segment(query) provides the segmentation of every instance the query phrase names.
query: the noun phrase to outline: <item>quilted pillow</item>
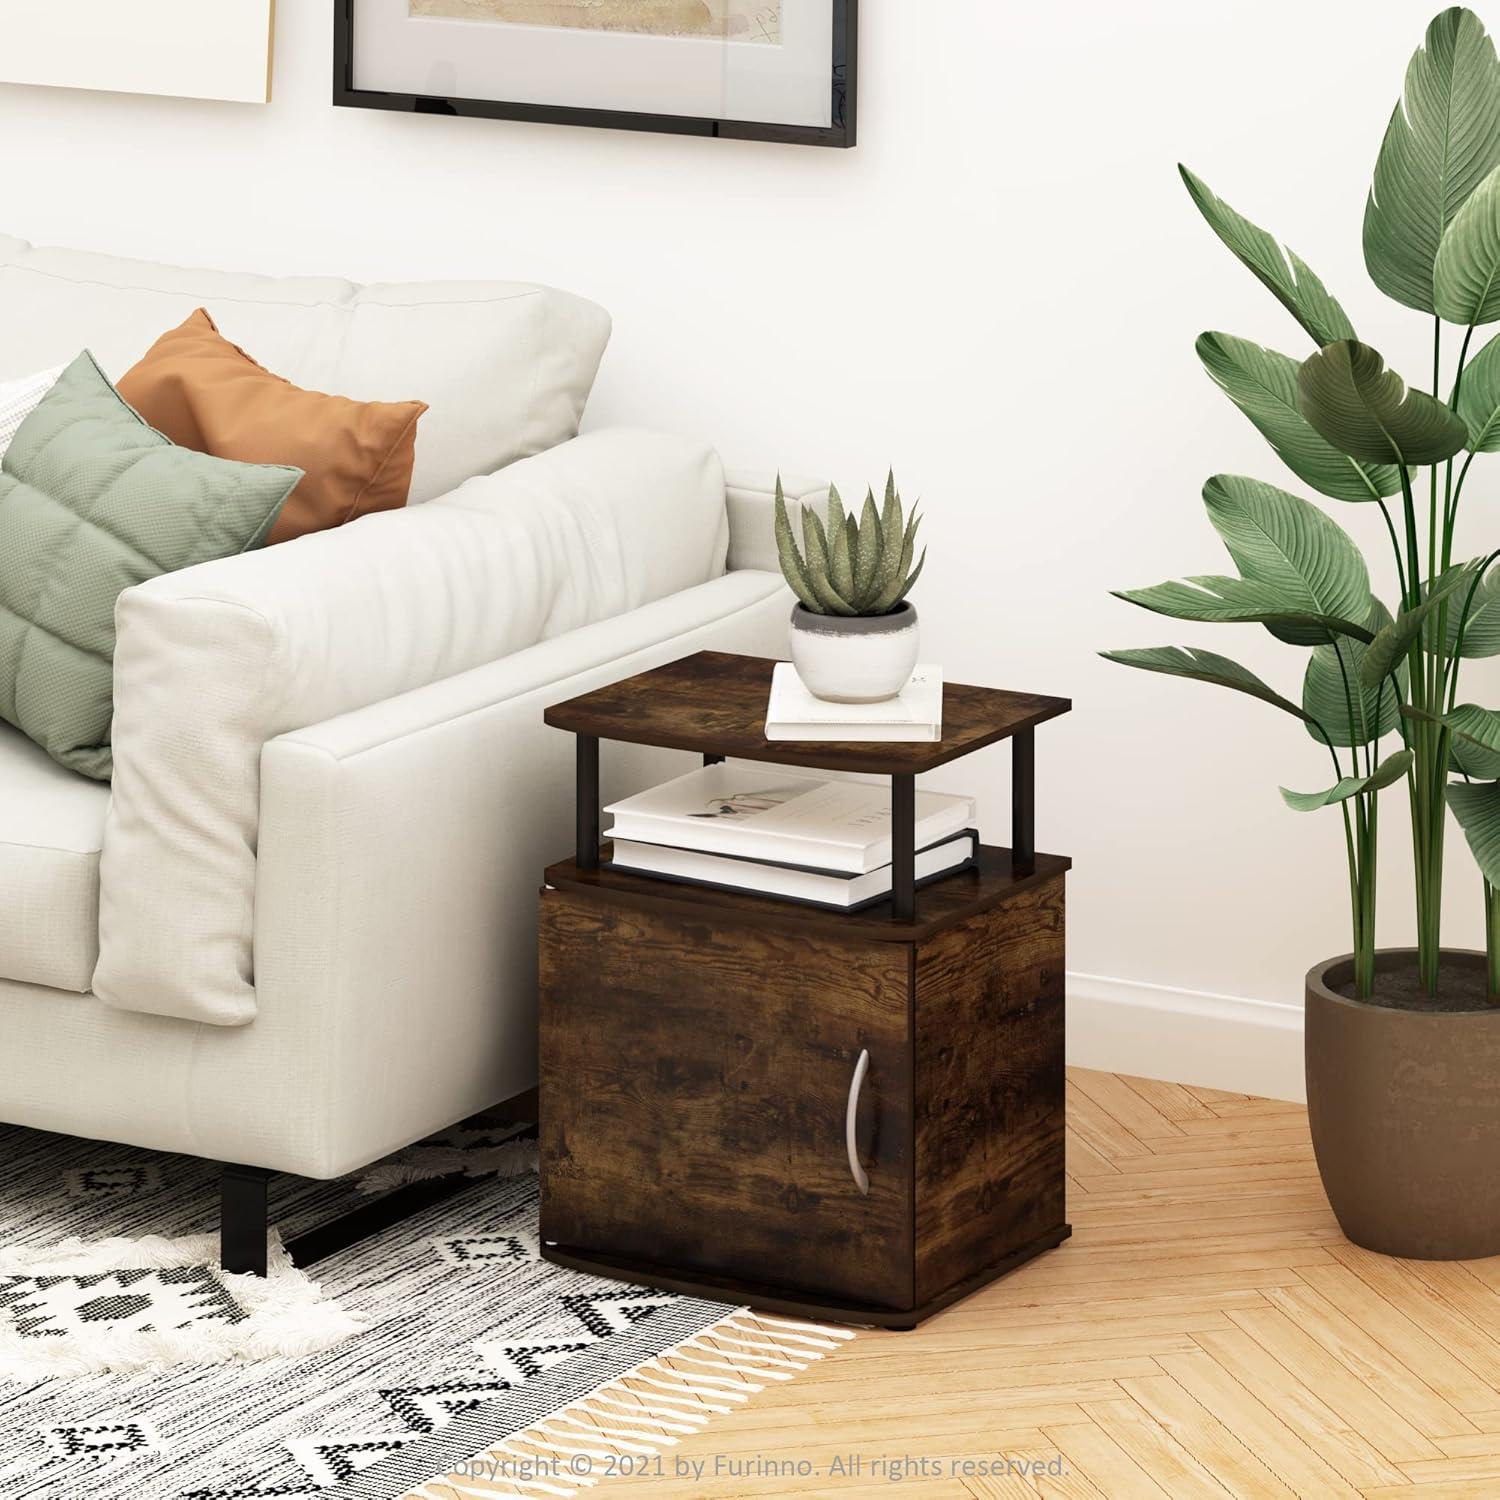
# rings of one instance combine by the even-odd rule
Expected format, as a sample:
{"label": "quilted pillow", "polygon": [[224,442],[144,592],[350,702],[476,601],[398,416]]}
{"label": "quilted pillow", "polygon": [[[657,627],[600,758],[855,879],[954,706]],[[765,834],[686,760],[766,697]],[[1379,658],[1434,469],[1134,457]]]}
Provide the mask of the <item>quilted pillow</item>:
{"label": "quilted pillow", "polygon": [[0,462],[0,716],[26,734],[62,765],[98,780],[110,779],[115,600],[122,591],[156,576],[261,545],[303,472],[297,468],[233,463],[180,448],[145,424],[116,392],[87,351],[70,364],[19,428]]}

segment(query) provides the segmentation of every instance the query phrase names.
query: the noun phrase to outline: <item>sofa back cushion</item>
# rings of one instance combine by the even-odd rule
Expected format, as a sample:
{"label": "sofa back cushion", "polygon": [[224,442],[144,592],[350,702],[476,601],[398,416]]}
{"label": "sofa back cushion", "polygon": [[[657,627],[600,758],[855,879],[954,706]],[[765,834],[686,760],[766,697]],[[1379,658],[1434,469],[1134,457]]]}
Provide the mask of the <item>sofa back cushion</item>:
{"label": "sofa back cushion", "polygon": [[418,420],[426,409],[422,402],[361,402],[301,389],[261,366],[249,354],[224,339],[205,310],[199,308],[182,324],[164,334],[118,384],[119,393],[148,424],[181,446],[239,462],[292,464],[304,470],[304,478],[286,502],[268,540],[272,544],[340,525],[365,513],[403,507],[408,501]]}
{"label": "sofa back cushion", "polygon": [[419,424],[410,499],[416,504],[574,437],[609,335],[609,317],[601,308],[574,295],[532,284],[500,282],[445,282],[366,285],[328,278],[283,278],[189,269],[68,250],[42,248],[0,235],[0,382],[70,360],[81,347],[91,348],[108,376],[118,380],[164,332],[204,306],[228,341],[253,352],[258,361],[300,387],[366,401],[425,401],[430,408]]}
{"label": "sofa back cushion", "polygon": [[0,463],[0,717],[20,729],[62,765],[98,780],[109,780],[112,767],[111,739],[115,601],[124,590],[170,572],[260,546],[302,472],[296,468],[235,463],[180,448],[152,429],[119,397],[88,353],[78,355],[20,427]]}

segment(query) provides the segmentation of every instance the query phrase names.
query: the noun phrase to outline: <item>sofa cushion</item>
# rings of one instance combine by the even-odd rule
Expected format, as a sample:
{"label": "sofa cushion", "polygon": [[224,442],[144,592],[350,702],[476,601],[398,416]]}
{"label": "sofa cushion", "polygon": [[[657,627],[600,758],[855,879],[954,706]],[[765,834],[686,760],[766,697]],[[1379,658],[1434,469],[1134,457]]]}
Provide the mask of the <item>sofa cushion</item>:
{"label": "sofa cushion", "polygon": [[115,602],[123,591],[160,575],[260,546],[303,471],[292,467],[234,463],[181,448],[146,425],[119,396],[87,352],[78,356],[21,425],[0,463],[0,717],[25,732],[61,764],[97,780],[110,777]]}
{"label": "sofa cushion", "polygon": [[270,545],[340,525],[364,513],[403,507],[408,501],[418,420],[426,409],[423,402],[362,402],[302,389],[262,366],[222,336],[205,310],[199,309],[179,326],[166,332],[119,382],[119,393],[148,424],[182,446],[222,458],[255,464],[281,463],[299,466],[305,475],[284,506],[268,540]]}
{"label": "sofa cushion", "polygon": [[80,992],[89,990],[98,950],[99,858],[110,788],[60,768],[38,747],[12,727],[0,723],[0,978]]}
{"label": "sofa cushion", "polygon": [[430,406],[419,426],[410,499],[419,503],[524,457],[547,450],[575,435],[610,332],[605,310],[573,295],[533,284],[483,281],[367,285],[328,278],[282,278],[199,270],[43,247],[0,236],[0,382],[64,362],[88,346],[113,379],[135,364],[162,332],[204,306],[225,337],[298,386],[364,401],[424,400]]}

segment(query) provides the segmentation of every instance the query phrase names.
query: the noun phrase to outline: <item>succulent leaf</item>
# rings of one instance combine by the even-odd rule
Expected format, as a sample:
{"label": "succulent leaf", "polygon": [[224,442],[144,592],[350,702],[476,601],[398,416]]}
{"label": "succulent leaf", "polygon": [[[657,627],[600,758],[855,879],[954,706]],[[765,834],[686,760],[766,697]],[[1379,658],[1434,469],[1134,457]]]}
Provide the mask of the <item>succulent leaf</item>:
{"label": "succulent leaf", "polygon": [[923,552],[915,568],[907,578],[898,597],[897,603],[903,601],[917,581],[925,564],[927,550],[924,546]]}
{"label": "succulent leaf", "polygon": [[820,606],[820,613],[847,615],[854,613],[852,606],[841,597],[830,581],[828,544],[822,522],[813,509],[803,507],[804,547],[808,583]]}
{"label": "succulent leaf", "polygon": [[868,608],[877,597],[882,546],[881,524],[872,493],[867,493],[857,532],[857,545],[855,561],[855,602],[858,607]]}
{"label": "succulent leaf", "polygon": [[841,599],[852,602],[854,595],[854,582],[853,559],[851,555],[848,524],[841,524],[835,527],[830,523],[829,534],[829,580]]}
{"label": "succulent leaf", "polygon": [[812,589],[804,562],[798,550],[792,529],[781,481],[778,474],[775,501],[775,535],[779,559],[784,578],[804,607],[816,613],[823,613],[822,607]]}
{"label": "succulent leaf", "polygon": [[902,502],[892,483],[888,487],[882,517],[882,546],[881,579],[882,590],[887,588],[899,569],[904,524]]}

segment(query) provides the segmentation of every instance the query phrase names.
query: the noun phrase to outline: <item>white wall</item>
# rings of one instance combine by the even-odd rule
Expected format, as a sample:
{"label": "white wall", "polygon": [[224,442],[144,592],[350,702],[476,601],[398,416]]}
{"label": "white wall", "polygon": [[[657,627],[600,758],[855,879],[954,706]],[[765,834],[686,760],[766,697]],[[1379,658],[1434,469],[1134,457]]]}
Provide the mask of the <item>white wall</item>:
{"label": "white wall", "polygon": [[[0,135],[8,144],[0,230],[44,241],[253,269],[339,272],[365,278],[486,275],[544,278],[595,297],[615,313],[616,333],[589,422],[646,421],[712,437],[731,459],[833,474],[849,492],[894,464],[909,493],[927,498],[933,555],[918,593],[929,653],[952,677],[1073,695],[1076,713],[1039,733],[1040,842],[1074,855],[1070,966],[1084,976],[1294,1004],[1308,963],[1348,945],[1342,838],[1336,813],[1301,818],[1283,809],[1275,787],[1326,785],[1327,759],[1295,723],[1256,703],[1098,662],[1097,648],[1199,640],[1240,658],[1295,695],[1298,655],[1248,626],[1192,631],[1110,600],[1106,590],[1227,565],[1196,497],[1203,478],[1223,468],[1279,479],[1277,461],[1198,369],[1191,341],[1211,326],[1303,353],[1302,332],[1212,239],[1179,186],[1174,162],[1185,158],[1228,199],[1290,241],[1344,301],[1364,336],[1420,381],[1430,346],[1423,321],[1381,298],[1362,273],[1359,228],[1368,176],[1405,67],[1438,0],[1161,0],[1021,6],[984,0],[864,0],[860,146],[852,153],[343,110],[328,105],[332,21],[319,0],[281,0],[273,105],[241,107],[21,88],[0,88]],[[1410,938],[1401,792],[1386,804],[1385,940]],[[943,783],[984,793],[990,834],[1002,838],[1009,795],[1005,753],[995,750],[946,773]],[[1478,880],[1456,850],[1449,939],[1479,941]],[[1498,475],[1480,475],[1469,506],[1471,551],[1496,544]],[[1144,1067],[1167,1035],[1113,1014],[1110,1046]],[[1328,501],[1364,541],[1387,575],[1378,516]],[[1150,1002],[1155,992],[1079,982],[1080,992]],[[1194,1064],[1204,1081],[1226,1078],[1224,1058]],[[1091,1012],[1075,1012],[1075,1038],[1086,1048]],[[1494,699],[1495,673],[1464,696]]]}

